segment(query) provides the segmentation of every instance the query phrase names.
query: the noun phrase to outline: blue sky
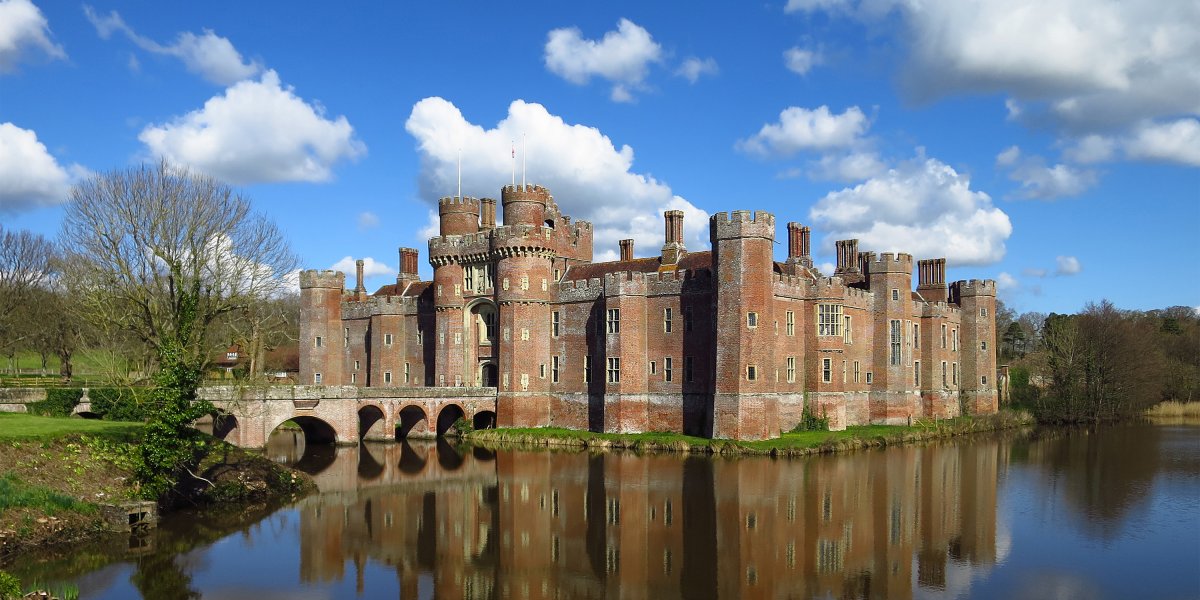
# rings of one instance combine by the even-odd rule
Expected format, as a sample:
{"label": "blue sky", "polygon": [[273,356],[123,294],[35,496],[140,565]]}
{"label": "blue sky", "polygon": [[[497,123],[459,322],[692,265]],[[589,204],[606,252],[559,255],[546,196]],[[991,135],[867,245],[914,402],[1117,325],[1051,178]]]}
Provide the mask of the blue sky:
{"label": "blue sky", "polygon": [[595,223],[597,259],[614,258],[619,238],[634,237],[638,255],[655,255],[662,242],[662,210],[683,209],[688,249],[706,249],[708,214],[756,208],[776,213],[782,243],[787,220],[812,225],[815,260],[829,268],[834,240],[857,236],[861,249],[949,258],[948,278],[997,278],[1003,300],[1020,311],[1069,312],[1104,297],[1127,309],[1200,304],[1200,272],[1193,243],[1200,228],[1200,5],[1188,0],[1141,3],[1092,0],[780,0],[763,3],[378,3],[355,10],[308,2],[225,2],[154,4],[97,0],[89,4],[0,0],[0,221],[55,237],[68,188],[78,178],[163,156],[232,182],[281,225],[307,268],[351,267],[353,258],[368,258],[370,289],[393,280],[400,245],[425,250],[437,197],[456,194],[456,165],[461,151],[464,195],[497,197],[524,145],[527,179],[550,187],[565,213]]}

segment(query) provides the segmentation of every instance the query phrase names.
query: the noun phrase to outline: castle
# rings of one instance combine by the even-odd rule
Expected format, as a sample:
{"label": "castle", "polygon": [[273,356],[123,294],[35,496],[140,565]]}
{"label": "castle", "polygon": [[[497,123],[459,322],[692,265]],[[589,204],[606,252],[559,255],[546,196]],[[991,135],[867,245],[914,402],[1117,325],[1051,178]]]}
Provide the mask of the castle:
{"label": "castle", "polygon": [[300,377],[302,383],[383,387],[494,387],[499,426],[552,426],[613,432],[675,431],[695,435],[746,440],[772,438],[801,422],[803,407],[828,418],[832,429],[867,423],[904,424],[913,419],[996,412],[995,282],[988,280],[945,282],[945,258],[916,261],[918,284],[914,292],[912,255],[859,251],[857,240],[836,241],[836,271],[828,278],[812,267],[809,227],[787,223],[787,260],[774,261],[775,216],[760,210],[716,214],[709,221],[711,250],[690,253],[683,244],[683,211],[666,211],[664,244],[656,256],[635,258],[632,240],[621,240],[619,261],[594,263],[592,224],[563,215],[546,187],[516,185],[502,188],[503,225],[496,225],[496,200],[454,197],[439,200],[440,235],[428,241],[434,281],[419,281],[416,249],[401,248],[398,280],[369,295],[364,287],[360,260],[356,288],[346,291],[344,273],[308,270],[301,274]]}

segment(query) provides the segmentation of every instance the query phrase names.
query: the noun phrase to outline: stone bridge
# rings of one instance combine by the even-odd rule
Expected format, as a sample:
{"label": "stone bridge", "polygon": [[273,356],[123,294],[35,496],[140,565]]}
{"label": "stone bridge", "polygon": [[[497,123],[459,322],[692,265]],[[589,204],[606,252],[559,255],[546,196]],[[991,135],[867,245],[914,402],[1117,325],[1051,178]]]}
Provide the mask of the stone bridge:
{"label": "stone bridge", "polygon": [[198,396],[211,402],[217,410],[217,416],[197,422],[198,427],[240,447],[263,448],[274,430],[289,419],[301,427],[308,442],[353,445],[362,440],[392,440],[409,437],[417,438],[441,436],[460,418],[471,420],[476,428],[494,427],[496,420],[496,387],[366,388],[351,386],[297,385],[293,386],[221,386],[200,388]]}

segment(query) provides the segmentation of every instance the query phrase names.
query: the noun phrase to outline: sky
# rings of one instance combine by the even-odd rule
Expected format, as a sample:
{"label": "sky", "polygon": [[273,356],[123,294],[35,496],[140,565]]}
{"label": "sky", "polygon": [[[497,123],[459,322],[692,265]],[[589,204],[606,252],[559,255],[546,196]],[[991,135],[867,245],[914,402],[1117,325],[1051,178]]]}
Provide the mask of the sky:
{"label": "sky", "polygon": [[57,238],[65,200],[74,181],[162,158],[228,181],[282,228],[305,268],[340,268],[353,274],[353,260],[365,259],[370,290],[394,280],[400,246],[420,248],[423,277],[430,278],[426,240],[436,232],[437,198],[458,195],[459,160],[463,195],[495,198],[514,178],[549,187],[564,214],[594,223],[596,260],[615,260],[620,239],[633,237],[637,256],[656,256],[663,242],[663,210],[684,210],[687,249],[708,249],[707,217],[717,212],[748,209],[775,213],[778,261],[786,257],[786,222],[812,226],[814,262],[829,275],[835,239],[858,238],[860,250],[948,258],[947,280],[995,278],[1002,301],[1019,312],[1073,312],[1103,298],[1129,310],[1200,304],[1200,263],[1194,242],[1200,229],[1200,5],[1192,0],[1137,2],[1088,0],[771,0],[764,2],[367,2],[344,6],[298,1],[158,3],[0,0],[0,224]]}

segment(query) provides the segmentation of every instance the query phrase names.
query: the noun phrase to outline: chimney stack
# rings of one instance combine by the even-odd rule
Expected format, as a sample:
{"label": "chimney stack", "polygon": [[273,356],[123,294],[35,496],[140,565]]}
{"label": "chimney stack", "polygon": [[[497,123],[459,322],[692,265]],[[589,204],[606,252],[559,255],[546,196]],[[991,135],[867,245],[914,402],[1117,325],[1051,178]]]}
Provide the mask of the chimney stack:
{"label": "chimney stack", "polygon": [[835,242],[836,254],[836,263],[835,274],[850,273],[860,273],[859,264],[858,239],[851,239],[849,240],[839,240]]}
{"label": "chimney stack", "polygon": [[918,291],[925,291],[936,292],[931,300],[944,301],[947,297],[947,288],[945,278],[945,258],[918,260]]}
{"label": "chimney stack", "polygon": [[364,284],[364,260],[358,259],[356,262],[356,285],[354,291],[354,295],[357,300],[363,300],[366,298],[366,294]]}
{"label": "chimney stack", "polygon": [[419,281],[418,268],[418,249],[402,247],[399,251],[400,268],[397,278],[397,284]]}
{"label": "chimney stack", "polygon": [[683,223],[684,213],[680,210],[670,210],[664,212],[665,226],[665,241],[662,251],[661,265],[675,265],[687,253],[683,241]]}
{"label": "chimney stack", "polygon": [[480,230],[490,230],[496,228],[496,203],[495,199],[487,198],[480,199],[481,207],[481,217]]}
{"label": "chimney stack", "polygon": [[634,257],[633,251],[634,239],[624,239],[619,241],[620,247],[620,261],[625,262],[632,261]]}
{"label": "chimney stack", "polygon": [[[810,228],[795,222],[791,222],[787,224],[788,232],[788,259],[786,264],[811,268],[813,264],[810,252]],[[799,268],[793,268],[793,274],[798,274]]]}

